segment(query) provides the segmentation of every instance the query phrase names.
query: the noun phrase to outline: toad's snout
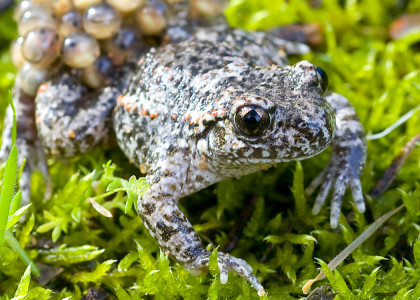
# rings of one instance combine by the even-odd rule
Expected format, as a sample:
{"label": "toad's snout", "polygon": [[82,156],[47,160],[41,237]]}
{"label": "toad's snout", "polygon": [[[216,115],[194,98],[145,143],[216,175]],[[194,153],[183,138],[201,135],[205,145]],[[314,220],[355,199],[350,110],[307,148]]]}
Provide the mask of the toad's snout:
{"label": "toad's snout", "polygon": [[318,87],[322,89],[324,85],[323,83],[323,79],[317,71],[318,67],[307,61],[300,61],[291,67],[289,74],[289,77],[293,86],[303,88],[309,88]]}

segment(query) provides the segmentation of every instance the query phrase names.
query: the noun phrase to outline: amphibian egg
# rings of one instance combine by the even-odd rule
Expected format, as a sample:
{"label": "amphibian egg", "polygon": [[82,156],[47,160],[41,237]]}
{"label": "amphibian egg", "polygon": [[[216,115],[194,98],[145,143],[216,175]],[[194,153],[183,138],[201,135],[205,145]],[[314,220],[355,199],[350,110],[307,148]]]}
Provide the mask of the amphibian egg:
{"label": "amphibian egg", "polygon": [[165,7],[161,2],[153,1],[143,8],[138,11],[136,15],[136,19],[139,27],[143,35],[159,35],[166,28],[167,24],[165,13]]}
{"label": "amphibian egg", "polygon": [[36,7],[39,8],[46,8],[42,5],[31,1],[24,0],[24,1],[19,2],[16,6],[14,10],[13,19],[17,22],[19,22],[21,18],[24,13],[32,8]]}
{"label": "amphibian egg", "polygon": [[73,0],[73,4],[76,9],[79,10],[84,10],[91,6],[95,4],[101,3],[103,1],[99,0]]}
{"label": "amphibian egg", "polygon": [[96,89],[106,85],[106,81],[114,70],[114,66],[110,58],[104,56],[100,56],[93,64],[83,69],[82,78],[83,82],[92,89]]}
{"label": "amphibian egg", "polygon": [[108,57],[111,58],[115,65],[122,65],[126,60],[135,55],[136,49],[140,49],[140,42],[141,44],[140,38],[136,36],[134,30],[127,28],[121,28],[115,36],[105,42],[104,48],[107,52]]}
{"label": "amphibian egg", "polygon": [[18,31],[21,36],[26,36],[27,33],[35,28],[40,27],[56,29],[57,25],[57,22],[55,17],[51,10],[45,7],[39,6],[34,6],[27,9],[23,14],[18,24]]}
{"label": "amphibian egg", "polygon": [[45,81],[47,73],[46,69],[37,68],[29,63],[25,63],[22,67],[19,72],[18,77],[22,91],[31,96],[35,96],[37,93],[38,87]]}
{"label": "amphibian egg", "polygon": [[57,33],[54,29],[48,28],[39,28],[33,30],[28,33],[24,39],[22,46],[22,54],[25,59],[29,62],[39,67],[46,67],[56,60],[59,55],[60,50],[60,46],[59,37]]}
{"label": "amphibian egg", "polygon": [[131,12],[135,10],[141,6],[145,4],[146,1],[144,0],[108,0],[107,3],[108,3],[114,7],[117,10],[122,13],[126,13]]}
{"label": "amphibian egg", "polygon": [[78,12],[74,11],[70,11],[62,16],[60,20],[60,22],[58,26],[58,32],[61,37],[65,37],[73,33],[79,32],[82,31],[82,18],[80,14]]}
{"label": "amphibian egg", "polygon": [[50,6],[55,14],[58,16],[60,16],[68,12],[73,9],[73,7],[72,0],[57,0],[53,1],[50,1]]}
{"label": "amphibian egg", "polygon": [[191,0],[191,15],[195,17],[200,16],[207,17],[211,18],[216,16],[221,15],[226,5],[225,1],[223,0]]}
{"label": "amphibian egg", "polygon": [[25,61],[23,56],[22,53],[21,49],[23,41],[23,37],[19,37],[12,42],[10,49],[12,63],[13,63],[15,67],[20,68],[22,67]]}
{"label": "amphibian egg", "polygon": [[112,37],[118,30],[121,25],[121,18],[117,11],[113,7],[108,4],[104,3],[99,3],[101,4],[96,4],[88,8],[85,13],[83,20],[83,26],[86,32],[91,34],[95,37],[99,39],[104,39]]}
{"label": "amphibian egg", "polygon": [[99,57],[100,53],[100,49],[99,44],[96,39],[89,34],[85,33],[75,33],[66,37],[63,42],[61,50],[61,58],[64,63],[71,67],[78,68],[82,68],[86,67],[90,65]]}

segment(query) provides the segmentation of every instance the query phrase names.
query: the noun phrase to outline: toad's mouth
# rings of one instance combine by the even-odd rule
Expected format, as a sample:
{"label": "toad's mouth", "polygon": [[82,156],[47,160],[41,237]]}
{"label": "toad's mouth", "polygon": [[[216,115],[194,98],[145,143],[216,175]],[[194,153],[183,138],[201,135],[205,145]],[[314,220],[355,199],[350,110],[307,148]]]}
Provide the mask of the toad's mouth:
{"label": "toad's mouth", "polygon": [[226,155],[225,159],[228,159],[232,161],[237,161],[233,164],[270,164],[300,160],[303,160],[315,156],[325,150],[328,145],[323,146],[325,147],[308,148],[296,147],[290,147],[282,149],[271,149],[251,148],[246,150],[240,151]]}

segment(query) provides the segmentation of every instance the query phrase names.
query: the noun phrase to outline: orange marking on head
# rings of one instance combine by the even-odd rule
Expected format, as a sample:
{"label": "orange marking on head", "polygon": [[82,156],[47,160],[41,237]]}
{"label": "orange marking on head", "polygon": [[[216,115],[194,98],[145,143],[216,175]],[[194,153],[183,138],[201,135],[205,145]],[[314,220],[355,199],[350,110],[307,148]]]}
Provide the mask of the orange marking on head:
{"label": "orange marking on head", "polygon": [[48,83],[43,83],[45,84],[40,85],[38,89],[38,93],[42,93],[46,91],[48,88]]}
{"label": "orange marking on head", "polygon": [[137,104],[135,104],[137,103],[133,104],[132,109],[134,112],[137,108]]}
{"label": "orange marking on head", "polygon": [[75,132],[72,130],[70,130],[69,133],[69,137],[71,138],[75,138],[76,136]]}
{"label": "orange marking on head", "polygon": [[157,118],[156,117],[160,114],[157,113],[150,113],[149,115],[151,119]]}
{"label": "orange marking on head", "polygon": [[143,108],[142,111],[142,116],[146,116],[148,112],[148,110]]}
{"label": "orange marking on head", "polygon": [[172,114],[172,119],[175,120],[177,116],[175,113],[173,116]]}
{"label": "orange marking on head", "polygon": [[193,125],[194,123],[194,121],[192,119],[189,123],[189,125]]}
{"label": "orange marking on head", "polygon": [[216,117],[218,113],[218,111],[216,110],[213,111],[209,114],[214,117]]}
{"label": "orange marking on head", "polygon": [[41,117],[38,113],[38,115],[36,115],[36,124],[39,124],[37,125],[41,124]]}
{"label": "orange marking on head", "polygon": [[125,106],[124,105],[123,99],[124,97],[122,94],[118,96],[117,101],[121,106]]}
{"label": "orange marking on head", "polygon": [[196,120],[195,123],[199,123],[204,117],[204,115],[199,116]]}
{"label": "orange marking on head", "polygon": [[185,118],[185,121],[188,121],[190,118],[191,117],[189,113],[185,116],[184,120]]}
{"label": "orange marking on head", "polygon": [[128,103],[125,105],[125,109],[128,111],[130,111],[132,107],[130,103]]}

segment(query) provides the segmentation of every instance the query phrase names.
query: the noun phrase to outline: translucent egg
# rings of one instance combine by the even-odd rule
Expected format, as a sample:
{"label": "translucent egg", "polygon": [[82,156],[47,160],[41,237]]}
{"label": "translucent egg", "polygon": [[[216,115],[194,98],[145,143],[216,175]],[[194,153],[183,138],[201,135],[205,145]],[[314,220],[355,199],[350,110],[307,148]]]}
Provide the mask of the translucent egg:
{"label": "translucent egg", "polygon": [[226,5],[226,1],[224,0],[192,0],[190,1],[191,9],[191,15],[195,17],[201,16],[206,17],[214,17],[222,14],[224,9]]}
{"label": "translucent egg", "polygon": [[21,90],[25,93],[31,96],[36,96],[39,87],[46,79],[47,73],[46,69],[37,68],[29,63],[25,63],[20,70],[18,74],[18,78],[20,85]]}
{"label": "translucent egg", "polygon": [[157,1],[150,1],[148,5],[144,7],[137,12],[136,17],[137,22],[142,34],[147,35],[158,35],[162,33],[165,29],[167,25],[167,22],[165,14],[165,9],[166,9],[165,5]]}
{"label": "translucent egg", "polygon": [[107,85],[110,78],[115,69],[111,59],[105,56],[100,56],[93,64],[83,69],[82,77],[82,81],[89,87],[93,89],[96,89],[101,87]]}
{"label": "translucent egg", "polygon": [[146,3],[148,1],[146,0],[108,0],[107,3],[108,3],[114,7],[117,10],[122,13],[127,13],[131,12],[135,10]]}
{"label": "translucent egg", "polygon": [[122,64],[129,59],[135,56],[136,50],[140,48],[141,44],[141,39],[137,36],[135,30],[128,28],[122,28],[110,39],[106,40],[104,44],[104,48],[107,53],[108,57],[113,61],[114,65],[118,66]]}
{"label": "translucent egg", "polygon": [[94,37],[89,34],[85,33],[73,33],[65,38],[62,44],[61,51],[61,58],[63,62],[67,65],[71,67],[78,68],[83,68],[93,64],[95,60],[99,57],[100,53],[100,49],[98,41]]}
{"label": "translucent egg", "polygon": [[103,1],[101,0],[73,0],[73,4],[76,9],[79,10],[85,10],[89,7],[95,4],[101,3]]}
{"label": "translucent egg", "polygon": [[55,17],[51,10],[47,8],[42,6],[38,7],[34,6],[26,10],[23,14],[18,23],[18,31],[20,36],[26,36],[27,33],[33,29],[39,27],[47,28],[56,29],[57,25],[57,22]]}
{"label": "translucent egg", "polygon": [[50,2],[50,6],[55,14],[57,15],[55,16],[60,16],[72,10],[73,8],[72,0],[51,0],[53,1],[48,1]]}
{"label": "translucent egg", "polygon": [[55,0],[31,0],[32,2],[36,3],[45,4],[43,5],[48,5]]}
{"label": "translucent egg", "polygon": [[90,33],[95,37],[99,39],[104,39],[112,37],[119,29],[121,25],[121,18],[119,14],[113,7],[108,4],[104,3],[99,3],[101,4],[96,4],[88,8],[85,13],[83,20],[83,26],[86,32]]}
{"label": "translucent egg", "polygon": [[33,1],[23,0],[25,1],[18,2],[14,10],[13,19],[17,22],[19,22],[23,14],[28,10],[35,7],[40,8],[45,8],[44,6],[38,3],[32,2]]}
{"label": "translucent egg", "polygon": [[20,37],[16,39],[11,43],[10,52],[12,62],[16,68],[21,68],[25,62],[21,49],[22,49],[23,37]]}
{"label": "translucent egg", "polygon": [[57,33],[54,29],[46,28],[38,28],[31,31],[26,35],[22,44],[22,54],[25,59],[32,64],[38,67],[46,67],[56,60],[59,55],[60,51],[60,46],[59,37]]}
{"label": "translucent egg", "polygon": [[58,32],[61,37],[65,37],[73,33],[80,32],[82,31],[82,17],[78,12],[74,11],[71,11],[61,16],[60,21],[58,25]]}

